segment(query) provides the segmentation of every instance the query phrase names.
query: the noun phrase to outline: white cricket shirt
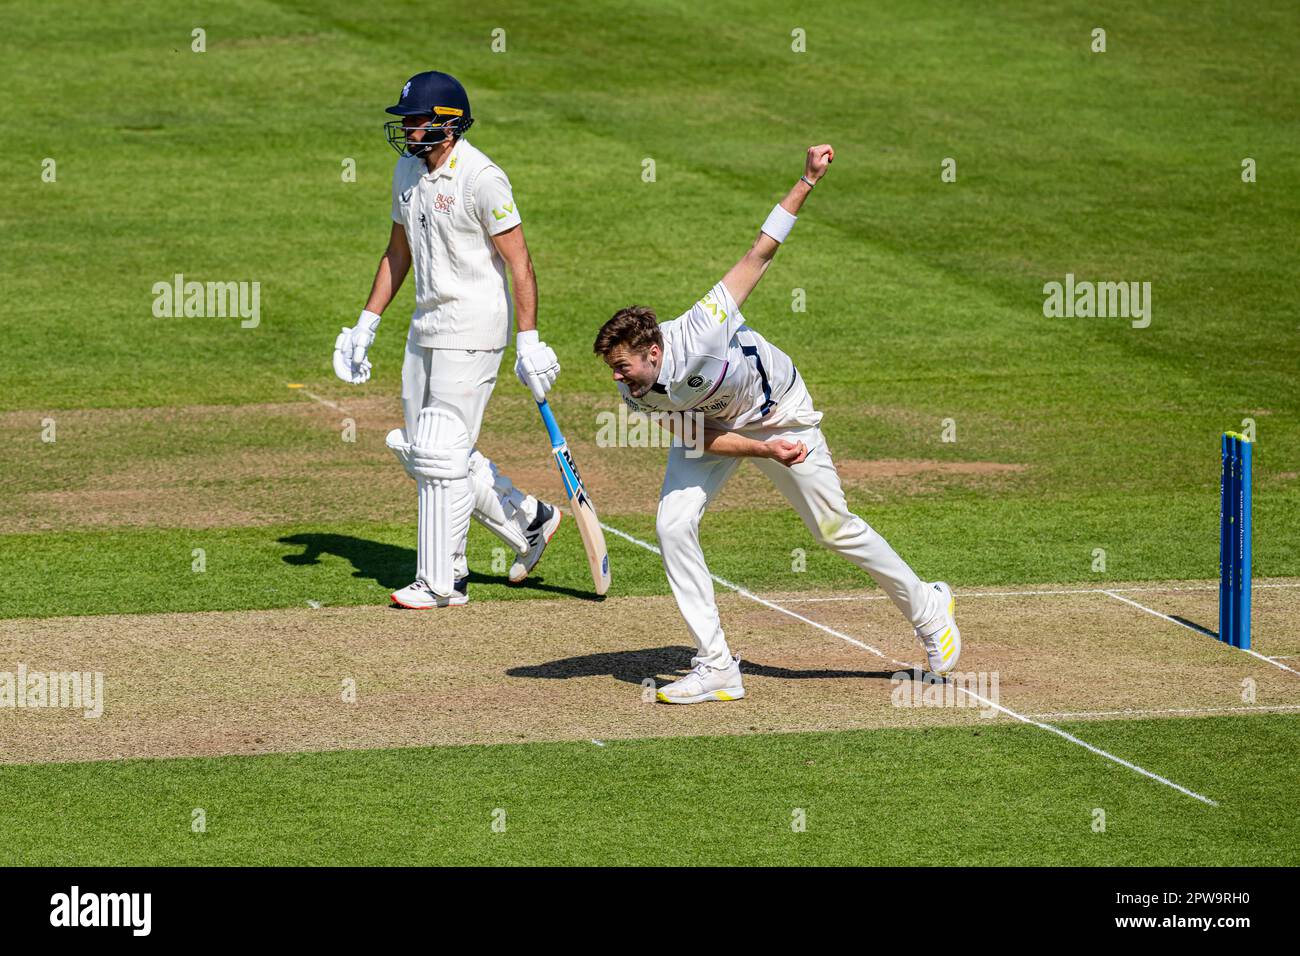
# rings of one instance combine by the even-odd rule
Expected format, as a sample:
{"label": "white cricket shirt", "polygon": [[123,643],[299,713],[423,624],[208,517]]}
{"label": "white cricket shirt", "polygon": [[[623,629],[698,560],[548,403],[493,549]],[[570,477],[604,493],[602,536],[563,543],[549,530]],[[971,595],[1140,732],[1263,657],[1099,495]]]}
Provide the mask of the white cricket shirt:
{"label": "white cricket shirt", "polygon": [[439,168],[431,172],[421,158],[407,155],[398,159],[392,181],[392,220],[404,226],[411,251],[416,300],[411,334],[419,346],[454,349],[503,349],[508,341],[513,313],[505,265],[490,238],[521,223],[508,178],[486,155],[461,138]]}
{"label": "white cricket shirt", "polygon": [[627,406],[641,412],[699,412],[714,426],[724,430],[779,426],[817,425],[822,413],[814,411],[791,358],[745,324],[744,316],[722,281],[685,313],[658,326],[664,340],[664,352],[658,380],[642,398],[632,398],[624,382],[615,383]]}

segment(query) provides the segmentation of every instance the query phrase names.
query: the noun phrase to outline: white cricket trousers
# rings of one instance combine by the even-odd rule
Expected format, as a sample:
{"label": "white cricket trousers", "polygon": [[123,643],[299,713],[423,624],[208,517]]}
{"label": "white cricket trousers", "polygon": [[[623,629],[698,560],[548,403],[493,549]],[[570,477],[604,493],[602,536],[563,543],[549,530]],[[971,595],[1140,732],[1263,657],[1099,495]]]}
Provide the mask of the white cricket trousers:
{"label": "white cricket trousers", "polygon": [[[486,407],[495,385],[504,350],[467,350],[426,348],[418,345],[408,336],[402,375],[402,397],[406,435],[414,435],[420,411],[426,407],[443,407],[460,417],[466,427],[472,448],[476,445]],[[471,489],[474,495],[474,516],[517,553],[527,551],[525,532],[536,516],[537,500],[515,488],[510,479],[499,471],[493,463],[474,448],[470,458]],[[455,549],[455,574],[458,579],[468,573],[463,539]]]}
{"label": "white cricket trousers", "polygon": [[[809,450],[805,461],[790,468],[770,459],[751,459],[788,500],[817,541],[869,573],[914,627],[926,624],[940,609],[940,600],[876,531],[849,510],[827,445],[819,426],[800,426],[741,430],[742,435],[763,441],[775,437],[804,442]],[[743,459],[697,452],[675,445],[670,451],[658,510],[656,527],[666,574],[675,598],[699,651],[693,661],[715,668],[727,667],[732,659],[720,622],[713,586],[699,541],[699,525],[705,509]],[[748,548],[759,546],[759,542],[745,542]]]}

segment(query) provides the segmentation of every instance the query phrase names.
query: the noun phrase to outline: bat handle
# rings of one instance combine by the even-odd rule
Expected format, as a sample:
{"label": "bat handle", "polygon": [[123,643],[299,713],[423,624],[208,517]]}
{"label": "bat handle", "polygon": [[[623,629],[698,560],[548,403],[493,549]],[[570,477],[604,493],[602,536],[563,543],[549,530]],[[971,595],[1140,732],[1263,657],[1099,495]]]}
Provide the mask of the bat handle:
{"label": "bat handle", "polygon": [[552,447],[557,448],[564,444],[565,440],[559,428],[548,401],[544,400],[537,403],[541,415],[547,430]]}

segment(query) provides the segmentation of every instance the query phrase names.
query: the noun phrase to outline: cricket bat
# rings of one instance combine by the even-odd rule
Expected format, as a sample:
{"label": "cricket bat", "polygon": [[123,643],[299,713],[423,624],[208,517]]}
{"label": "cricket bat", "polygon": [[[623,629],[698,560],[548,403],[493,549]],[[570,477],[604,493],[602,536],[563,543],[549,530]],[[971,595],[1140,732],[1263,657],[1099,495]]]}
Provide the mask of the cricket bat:
{"label": "cricket bat", "polygon": [[597,594],[604,596],[608,590],[611,580],[608,555],[604,538],[597,514],[584,487],[577,467],[547,401],[543,400],[538,406],[549,436],[555,461],[561,475],[570,504],[572,516],[579,529],[587,555],[590,570]]}

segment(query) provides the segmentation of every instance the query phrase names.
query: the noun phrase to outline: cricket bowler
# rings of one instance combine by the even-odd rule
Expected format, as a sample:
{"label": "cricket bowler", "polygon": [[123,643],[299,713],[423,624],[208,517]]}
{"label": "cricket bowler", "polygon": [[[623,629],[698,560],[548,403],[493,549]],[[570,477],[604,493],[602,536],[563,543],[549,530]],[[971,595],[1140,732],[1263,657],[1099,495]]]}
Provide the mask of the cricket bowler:
{"label": "cricket bowler", "polygon": [[750,458],[788,500],[817,540],[870,574],[914,628],[926,651],[930,671],[941,677],[954,671],[962,649],[951,590],[946,583],[925,584],[878,533],[849,509],[820,424],[822,418],[790,357],[748,326],[740,310],[794,226],[799,211],[835,156],[830,144],[809,147],[803,175],[767,218],[751,248],[702,299],[680,317],[660,324],[653,309],[634,306],[619,310],[600,330],[593,347],[611,369],[620,394],[629,407],[642,413],[696,413],[703,419],[702,452],[679,439],[670,450],[658,508],[656,528],[668,582],[698,649],[688,675],[659,689],[659,702],[681,704],[740,699],[745,695],[739,661],[726,642],[698,534],[702,514],[743,458]]}
{"label": "cricket bowler", "polygon": [[465,605],[468,600],[466,546],[471,513],[517,555],[509,572],[511,582],[521,582],[539,561],[561,518],[559,510],[523,492],[475,447],[510,332],[512,313],[517,323],[515,372],[540,403],[561,371],[555,353],[540,340],[536,326],[537,284],[519,213],[507,175],[464,137],[474,121],[467,93],[453,76],[432,70],[412,76],[387,112],[401,118],[385,124],[388,141],[399,154],[392,180],[391,232],[357,326],[343,329],[335,342],[334,369],[342,380],[361,385],[372,372],[367,353],[383,314],[413,266],[416,304],[408,333],[402,375],[403,428],[390,432],[387,443],[419,488],[416,581],[391,595],[397,605],[417,609]]}

